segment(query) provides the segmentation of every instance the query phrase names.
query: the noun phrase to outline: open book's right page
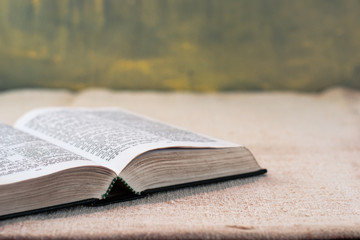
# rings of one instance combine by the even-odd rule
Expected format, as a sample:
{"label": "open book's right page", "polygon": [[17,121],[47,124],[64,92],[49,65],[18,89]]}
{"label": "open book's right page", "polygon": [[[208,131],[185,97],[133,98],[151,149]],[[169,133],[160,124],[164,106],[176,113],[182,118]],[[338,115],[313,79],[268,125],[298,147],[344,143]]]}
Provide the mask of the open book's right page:
{"label": "open book's right page", "polygon": [[15,127],[25,132],[43,139],[98,163],[111,169],[119,174],[124,167],[133,159],[137,156],[145,152],[156,149],[173,147],[202,148],[239,147],[239,145],[208,137],[172,126],[116,108],[100,109],[90,109],[51,108],[31,111],[18,120]]}

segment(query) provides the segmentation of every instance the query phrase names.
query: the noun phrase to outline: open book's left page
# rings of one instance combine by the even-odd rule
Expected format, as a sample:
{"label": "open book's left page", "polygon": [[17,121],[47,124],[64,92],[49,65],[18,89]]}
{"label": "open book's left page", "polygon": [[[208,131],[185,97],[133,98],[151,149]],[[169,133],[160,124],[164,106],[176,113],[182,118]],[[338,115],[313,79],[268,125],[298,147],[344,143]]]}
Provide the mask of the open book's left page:
{"label": "open book's left page", "polygon": [[0,124],[0,185],[9,184],[34,178],[46,175],[66,169],[83,166],[93,166],[98,165],[90,160],[47,142],[39,138],[35,137],[4,124]]}
{"label": "open book's left page", "polygon": [[45,210],[50,207],[52,208],[61,206],[65,204],[70,205],[77,204],[77,202],[91,202],[101,198],[108,188],[112,180],[116,175],[109,169],[101,166],[83,157],[66,150],[60,147],[6,125],[0,123],[0,219],[19,214],[23,214],[32,211]]}

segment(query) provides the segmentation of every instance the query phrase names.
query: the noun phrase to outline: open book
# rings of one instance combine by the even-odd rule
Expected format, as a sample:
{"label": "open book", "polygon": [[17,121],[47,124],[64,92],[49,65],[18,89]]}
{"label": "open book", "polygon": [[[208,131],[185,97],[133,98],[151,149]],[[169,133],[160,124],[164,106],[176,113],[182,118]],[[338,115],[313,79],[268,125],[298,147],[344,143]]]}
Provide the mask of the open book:
{"label": "open book", "polygon": [[260,167],[249,150],[242,146],[194,133],[116,108],[98,109],[49,108],[31,111],[18,120],[14,128],[0,123],[0,218],[4,218],[54,208],[83,203],[103,203],[107,201],[130,199],[147,193],[194,184],[263,174],[267,171]]}

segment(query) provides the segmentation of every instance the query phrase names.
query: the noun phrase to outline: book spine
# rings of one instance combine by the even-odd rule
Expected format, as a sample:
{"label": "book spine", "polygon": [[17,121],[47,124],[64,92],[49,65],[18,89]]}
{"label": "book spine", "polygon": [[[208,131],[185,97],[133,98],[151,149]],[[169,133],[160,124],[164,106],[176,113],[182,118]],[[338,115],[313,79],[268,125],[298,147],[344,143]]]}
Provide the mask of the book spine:
{"label": "book spine", "polygon": [[114,178],[110,184],[110,185],[107,190],[101,197],[101,199],[105,199],[108,196],[116,182],[119,181],[128,189],[133,193],[137,195],[141,195],[141,193],[136,191],[129,185],[128,184],[125,180],[118,176]]}

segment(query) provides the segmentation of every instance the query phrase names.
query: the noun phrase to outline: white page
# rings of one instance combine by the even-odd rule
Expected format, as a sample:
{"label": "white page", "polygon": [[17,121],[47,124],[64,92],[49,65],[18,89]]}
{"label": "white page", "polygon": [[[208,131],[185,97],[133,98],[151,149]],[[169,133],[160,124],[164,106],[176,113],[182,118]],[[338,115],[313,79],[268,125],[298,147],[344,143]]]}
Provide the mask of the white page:
{"label": "white page", "polygon": [[0,184],[7,184],[41,176],[66,169],[76,167],[83,166],[98,165],[91,161],[57,146],[18,130],[4,124],[0,124]]}
{"label": "white page", "polygon": [[190,147],[194,148],[207,147],[213,148],[220,147],[237,147],[239,145],[211,138],[167,125],[117,108],[99,109],[90,109],[53,108],[49,109],[42,109],[31,111],[21,118],[14,126],[21,130],[43,139],[96,162],[111,169],[119,174],[124,167],[134,158],[139,155],[150,150],[162,148],[175,147]]}

